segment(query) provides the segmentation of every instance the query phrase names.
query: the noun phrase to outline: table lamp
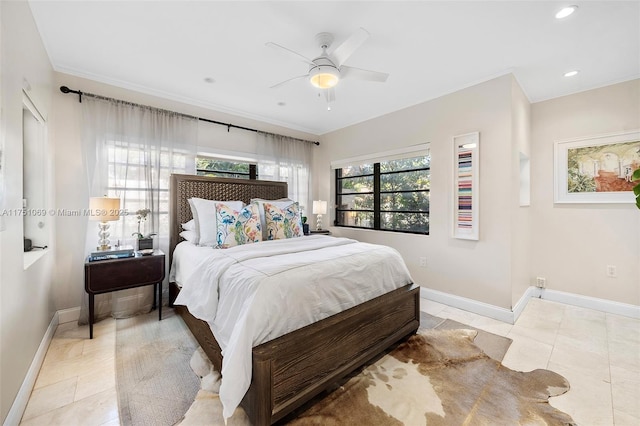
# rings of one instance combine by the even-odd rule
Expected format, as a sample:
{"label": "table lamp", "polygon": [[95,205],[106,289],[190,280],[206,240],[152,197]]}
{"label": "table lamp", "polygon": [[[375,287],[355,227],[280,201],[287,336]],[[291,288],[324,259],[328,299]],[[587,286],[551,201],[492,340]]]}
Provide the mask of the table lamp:
{"label": "table lamp", "polygon": [[108,250],[111,248],[109,244],[110,242],[108,238],[110,234],[108,231],[109,226],[108,222],[119,220],[120,200],[119,198],[100,197],[90,197],[90,220],[101,222],[98,224],[99,230],[98,234],[99,238],[99,245],[96,249],[101,251]]}
{"label": "table lamp", "polygon": [[322,230],[322,215],[327,213],[327,202],[325,201],[318,200],[314,200],[313,203],[313,208],[312,212],[317,215],[317,219],[316,228],[318,230]]}

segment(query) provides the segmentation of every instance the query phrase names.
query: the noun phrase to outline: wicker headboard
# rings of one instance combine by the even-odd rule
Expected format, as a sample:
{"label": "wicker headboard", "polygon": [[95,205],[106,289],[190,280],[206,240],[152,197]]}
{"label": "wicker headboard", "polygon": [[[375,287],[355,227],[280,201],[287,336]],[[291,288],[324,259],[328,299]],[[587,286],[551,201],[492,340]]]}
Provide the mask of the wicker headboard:
{"label": "wicker headboard", "polygon": [[240,200],[247,204],[252,198],[275,199],[289,196],[286,182],[224,178],[179,174],[172,174],[170,184],[170,250],[169,257],[171,262],[174,248],[183,239],[178,235],[182,231],[181,224],[193,219],[188,199],[193,197],[223,201]]}

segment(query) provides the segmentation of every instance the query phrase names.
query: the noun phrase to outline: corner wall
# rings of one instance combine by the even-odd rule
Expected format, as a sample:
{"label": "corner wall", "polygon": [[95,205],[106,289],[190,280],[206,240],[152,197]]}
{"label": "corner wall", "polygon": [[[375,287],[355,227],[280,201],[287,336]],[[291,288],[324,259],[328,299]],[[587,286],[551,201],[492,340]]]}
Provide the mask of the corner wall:
{"label": "corner wall", "polygon": [[[634,80],[572,95],[532,104],[532,157],[531,168],[534,184],[532,190],[532,274],[547,278],[547,288],[587,296],[640,306],[640,211],[632,204],[554,204],[554,145],[558,141],[640,129],[640,80]],[[618,278],[607,278],[606,265],[616,265]]]}
{"label": "corner wall", "polygon": [[511,306],[515,306],[532,283],[531,270],[531,222],[530,207],[526,200],[527,196],[526,192],[530,191],[531,176],[523,176],[521,165],[521,158],[531,158],[531,104],[516,80],[512,76],[512,117],[511,126],[512,136],[511,159],[511,179],[510,200],[512,213],[511,220],[511,227],[512,231],[511,240],[511,281],[512,285]]}
{"label": "corner wall", "polygon": [[[431,143],[430,236],[389,232],[330,227],[334,234],[373,243],[386,244],[398,250],[404,258],[415,282],[425,287],[508,309],[512,307],[512,215],[516,201],[504,194],[513,194],[512,173],[513,169],[512,114],[512,75],[506,75],[478,85],[411,107],[327,134],[321,138],[322,144],[313,164],[317,185],[316,197],[329,200],[332,206],[335,199],[332,188],[333,176],[329,166],[332,161],[424,143]],[[452,239],[453,180],[454,166],[453,136],[480,131],[480,241]],[[427,257],[427,268],[419,267],[419,257]],[[331,208],[331,223],[336,216]]]}
{"label": "corner wall", "polygon": [[[46,254],[25,270],[23,264],[23,245],[19,238],[23,236],[23,217],[19,214],[4,214],[5,231],[0,232],[0,345],[2,349],[0,357],[0,416],[4,422],[23,382],[40,344],[55,313],[52,285],[54,246]],[[53,82],[53,72],[26,1],[1,1],[0,5],[1,77],[1,97],[2,118],[0,133],[3,142],[4,204],[1,208],[11,212],[20,211],[22,207],[23,158],[22,154],[23,136],[23,87],[31,86],[26,92],[44,118],[49,121],[51,89]],[[53,202],[53,187],[44,190],[50,207]],[[49,160],[45,168],[51,182],[53,162]],[[49,139],[47,156],[51,160],[53,148]],[[47,222],[52,228],[53,220]]]}

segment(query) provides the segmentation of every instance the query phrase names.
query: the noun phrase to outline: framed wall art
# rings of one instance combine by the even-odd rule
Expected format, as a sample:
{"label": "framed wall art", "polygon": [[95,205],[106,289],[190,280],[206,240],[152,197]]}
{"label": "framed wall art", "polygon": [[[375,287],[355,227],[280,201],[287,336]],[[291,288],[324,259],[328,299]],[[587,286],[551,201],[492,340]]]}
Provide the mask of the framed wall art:
{"label": "framed wall art", "polygon": [[635,203],[632,178],[633,171],[640,168],[640,130],[557,142],[555,146],[554,199],[555,203]]}
{"label": "framed wall art", "polygon": [[454,179],[453,234],[454,238],[473,240],[479,240],[479,171],[480,167],[479,160],[479,131],[454,137]]}

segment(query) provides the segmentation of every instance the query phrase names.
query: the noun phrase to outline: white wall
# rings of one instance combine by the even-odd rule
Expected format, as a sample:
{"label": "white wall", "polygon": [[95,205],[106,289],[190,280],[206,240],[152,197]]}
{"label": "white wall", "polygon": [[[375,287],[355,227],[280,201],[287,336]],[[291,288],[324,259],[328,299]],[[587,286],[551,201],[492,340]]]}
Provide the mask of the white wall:
{"label": "white wall", "polygon": [[[54,248],[25,271],[23,267],[23,217],[19,215],[5,215],[4,220],[6,228],[0,235],[0,345],[2,349],[0,363],[0,416],[4,421],[23,381],[40,343],[55,312],[52,283]],[[0,2],[1,82],[1,96],[2,119],[0,131],[4,145],[4,157],[5,201],[3,209],[18,210],[22,208],[22,181],[23,177],[22,136],[23,123],[22,114],[22,91],[25,78],[31,87],[28,91],[29,96],[46,120],[50,117],[50,96],[53,83],[53,72],[31,15],[27,2]],[[46,192],[48,203],[53,203],[53,187],[47,187]],[[52,161],[47,161],[48,182],[52,182]],[[47,157],[51,160],[53,147],[47,142]]]}
{"label": "white wall", "polygon": [[[87,175],[83,164],[80,133],[81,125],[81,110],[77,95],[60,93],[59,86],[65,85],[73,89],[192,115],[213,120],[309,140],[317,140],[316,136],[244,118],[238,117],[131,91],[65,74],[55,73],[56,81],[53,97],[53,107],[56,111],[55,120],[52,124],[55,135],[56,151],[55,155],[56,169],[55,182],[57,194],[56,208],[76,210],[88,207],[89,192]],[[55,282],[55,305],[58,310],[80,306],[84,294],[83,273],[85,236],[87,231],[87,219],[79,217],[56,217],[58,231]],[[232,128],[228,132],[226,127],[200,121],[198,135],[198,151],[204,153],[223,153],[236,152],[255,157],[256,147],[256,133]]]}
{"label": "white wall", "polygon": [[[532,194],[532,275],[547,277],[547,288],[572,293],[636,305],[640,305],[640,212],[633,204],[579,204],[573,205],[553,204],[554,144],[558,141],[640,129],[640,80],[635,80],[538,103],[532,105],[532,174],[534,182]],[[616,265],[618,278],[607,278],[606,265]]]}
{"label": "white wall", "polygon": [[530,209],[528,205],[521,206],[521,180],[520,159],[522,155],[530,158],[531,130],[531,107],[528,99],[514,77],[512,83],[512,121],[511,125],[512,135],[511,160],[511,177],[510,200],[512,213],[511,220],[512,237],[511,246],[511,281],[512,285],[511,306],[515,306],[531,283],[531,230]]}
{"label": "white wall", "polygon": [[[512,140],[513,76],[507,75],[424,103],[324,135],[321,139],[322,144],[315,159],[316,193],[321,199],[335,200],[331,188],[333,176],[329,166],[332,161],[428,142],[431,146],[431,173],[430,232],[429,236],[331,227],[334,234],[374,243],[386,244],[395,248],[402,254],[416,283],[429,288],[510,309],[512,305],[512,281],[522,277],[526,264],[522,264],[517,274],[512,274],[513,215],[518,203],[512,177],[515,164],[514,153],[517,149]],[[480,241],[452,239],[453,178],[454,164],[452,137],[474,131],[480,131]],[[427,257],[427,268],[418,267],[421,255]],[[519,283],[517,288],[523,288],[529,283]],[[518,104],[522,104],[523,96],[519,96]],[[526,137],[520,137],[526,145]]]}

